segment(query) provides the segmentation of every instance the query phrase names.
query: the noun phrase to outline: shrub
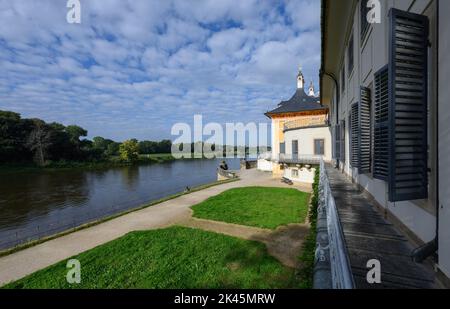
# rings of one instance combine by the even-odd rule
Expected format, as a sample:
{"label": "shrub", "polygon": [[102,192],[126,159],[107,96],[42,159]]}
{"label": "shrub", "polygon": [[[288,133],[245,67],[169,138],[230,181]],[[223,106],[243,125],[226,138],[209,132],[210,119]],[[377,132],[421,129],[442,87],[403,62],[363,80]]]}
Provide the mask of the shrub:
{"label": "shrub", "polygon": [[298,274],[301,288],[306,288],[311,289],[313,286],[314,264],[315,256],[316,242],[317,228],[316,230],[317,218],[317,211],[319,199],[319,190],[320,172],[320,168],[316,167],[313,189],[313,196],[312,194],[310,209],[309,214],[310,230],[306,238],[302,247],[302,252],[300,258],[301,263],[301,267]]}

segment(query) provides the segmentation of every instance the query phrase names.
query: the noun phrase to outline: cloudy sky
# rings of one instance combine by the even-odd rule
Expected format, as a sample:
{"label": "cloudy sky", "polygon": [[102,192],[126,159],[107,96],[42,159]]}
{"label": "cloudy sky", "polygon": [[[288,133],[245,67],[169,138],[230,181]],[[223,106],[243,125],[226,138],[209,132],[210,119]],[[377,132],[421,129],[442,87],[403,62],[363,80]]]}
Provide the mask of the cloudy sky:
{"label": "cloudy sky", "polygon": [[317,88],[320,57],[320,0],[191,0],[81,0],[81,24],[69,24],[66,20],[66,0],[0,0],[0,109],[19,112],[24,117],[36,117],[65,124],[77,124],[87,129],[90,137],[98,135],[119,140],[131,138],[150,139],[175,138],[170,135],[172,125],[178,122],[192,123],[194,114],[202,114],[205,122],[265,122],[264,112],[275,107],[280,100],[288,99],[295,92],[297,67],[302,64],[307,81],[313,80]]}

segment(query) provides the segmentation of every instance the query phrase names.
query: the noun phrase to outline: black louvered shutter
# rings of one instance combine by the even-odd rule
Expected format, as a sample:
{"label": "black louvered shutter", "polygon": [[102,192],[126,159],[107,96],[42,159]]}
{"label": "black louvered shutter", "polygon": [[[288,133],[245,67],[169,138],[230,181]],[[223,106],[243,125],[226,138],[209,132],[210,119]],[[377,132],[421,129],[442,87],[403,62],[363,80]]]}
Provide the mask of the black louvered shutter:
{"label": "black louvered shutter", "polygon": [[371,172],[371,92],[369,88],[361,87],[360,94],[359,119],[359,138],[358,142],[359,150],[359,166],[358,164],[360,174],[366,174]]}
{"label": "black louvered shutter", "polygon": [[358,168],[359,166],[359,134],[360,136],[359,129],[359,103],[354,103],[351,107],[350,122],[349,120],[350,128],[350,143],[351,141],[350,150],[350,162],[352,167],[354,168]]}
{"label": "black louvered shutter", "polygon": [[340,134],[339,132],[340,138],[340,160],[345,163],[346,161],[346,155],[345,151],[346,147],[345,140],[345,120],[341,120],[341,122],[339,126],[339,128]]}
{"label": "black louvered shutter", "polygon": [[375,73],[375,102],[374,125],[374,149],[373,178],[387,181],[389,173],[388,159],[389,155],[389,124],[388,120],[389,108],[389,91],[388,66],[382,67],[382,69]]}
{"label": "black louvered shutter", "polygon": [[334,131],[335,129],[335,159],[339,160],[340,158],[340,124],[336,125]]}
{"label": "black louvered shutter", "polygon": [[429,21],[427,17],[394,9],[391,9],[390,16],[391,21],[390,44],[389,75],[389,171],[389,200],[392,202],[408,200],[423,199],[428,197],[428,160],[427,121],[427,75]]}

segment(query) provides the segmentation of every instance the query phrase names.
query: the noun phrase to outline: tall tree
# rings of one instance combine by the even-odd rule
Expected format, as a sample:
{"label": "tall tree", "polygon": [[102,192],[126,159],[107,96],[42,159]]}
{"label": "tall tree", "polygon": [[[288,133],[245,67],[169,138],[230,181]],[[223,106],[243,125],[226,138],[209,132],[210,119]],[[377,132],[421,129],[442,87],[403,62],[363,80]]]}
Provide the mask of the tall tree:
{"label": "tall tree", "polygon": [[163,140],[158,143],[158,150],[157,148],[158,153],[171,153],[172,142],[169,140]]}
{"label": "tall tree", "polygon": [[108,144],[107,143],[106,139],[102,137],[98,136],[94,137],[92,141],[93,141],[93,147],[99,149],[104,150],[102,151],[106,150]]}
{"label": "tall tree", "polygon": [[39,119],[32,119],[34,127],[30,134],[28,138],[27,144],[29,148],[35,155],[35,159],[38,164],[42,166],[45,164],[46,157],[48,149],[52,144],[52,140],[51,131],[48,126],[45,122]]}
{"label": "tall tree", "polygon": [[12,162],[27,161],[31,160],[32,155],[26,145],[27,139],[33,127],[32,121],[28,119],[21,119],[20,114],[6,111],[0,111],[0,163],[7,162]]}
{"label": "tall tree", "polygon": [[75,149],[71,142],[65,126],[59,123],[54,122],[47,125],[52,133],[52,144],[49,150],[49,158],[52,160],[63,160],[61,159],[70,160],[73,158],[73,154]]}
{"label": "tall tree", "polygon": [[119,154],[119,148],[120,144],[116,142],[111,142],[113,143],[108,144],[108,146],[105,152],[106,155],[109,156],[115,156]]}
{"label": "tall tree", "polygon": [[86,137],[88,133],[87,130],[84,129],[76,125],[70,125],[66,127],[66,131],[68,134],[72,143],[79,145],[81,136],[82,137]]}
{"label": "tall tree", "polygon": [[139,142],[139,153],[142,154],[152,154],[156,153],[158,148],[158,144],[157,142],[149,141],[143,141]]}
{"label": "tall tree", "polygon": [[128,140],[119,145],[119,150],[120,158],[125,161],[130,162],[135,162],[138,160],[139,154],[139,149],[137,140],[133,139],[132,140]]}
{"label": "tall tree", "polygon": [[21,115],[17,113],[9,111],[4,111],[0,110],[0,118],[2,118],[14,120],[19,121],[21,119]]}

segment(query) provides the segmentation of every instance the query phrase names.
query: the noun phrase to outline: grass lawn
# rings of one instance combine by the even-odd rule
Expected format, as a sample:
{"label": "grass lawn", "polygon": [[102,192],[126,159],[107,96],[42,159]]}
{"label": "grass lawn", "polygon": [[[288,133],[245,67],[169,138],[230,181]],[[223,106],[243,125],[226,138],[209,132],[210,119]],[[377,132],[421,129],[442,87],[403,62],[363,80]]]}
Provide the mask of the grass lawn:
{"label": "grass lawn", "polygon": [[305,222],[306,217],[309,205],[310,194],[299,191],[295,189],[281,188],[251,187],[228,190],[201,203],[193,206],[194,217],[211,220],[270,229],[275,229],[280,226],[292,223],[301,223]]}
{"label": "grass lawn", "polygon": [[66,281],[66,261],[61,262],[33,274],[23,279],[5,286],[7,288],[294,288],[300,286],[293,269],[284,266],[268,254],[264,244],[195,229],[180,227],[173,227],[165,229],[151,231],[133,232],[123,237],[100,246],[74,257],[81,262],[81,284],[69,285]]}

